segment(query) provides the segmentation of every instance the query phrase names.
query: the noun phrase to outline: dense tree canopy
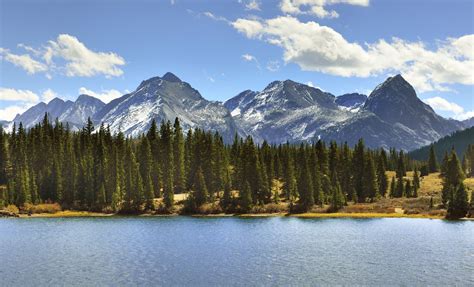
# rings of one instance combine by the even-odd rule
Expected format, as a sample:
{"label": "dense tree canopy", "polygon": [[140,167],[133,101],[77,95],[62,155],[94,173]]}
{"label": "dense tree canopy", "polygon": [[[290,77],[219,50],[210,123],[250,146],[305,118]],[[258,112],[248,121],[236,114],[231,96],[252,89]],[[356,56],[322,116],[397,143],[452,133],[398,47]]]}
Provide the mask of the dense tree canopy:
{"label": "dense tree canopy", "polygon": [[[311,143],[270,145],[266,142],[257,145],[251,137],[243,138],[236,136],[233,144],[225,145],[220,134],[198,129],[188,130],[185,136],[178,118],[174,123],[162,122],[159,126],[154,120],[146,134],[136,138],[125,138],[122,133],[112,135],[108,127],[101,126],[95,130],[91,120],[81,131],[71,131],[69,127],[57,121],[52,123],[46,114],[42,122],[26,131],[20,123],[11,133],[5,133],[0,127],[0,185],[8,187],[0,190],[0,204],[14,204],[20,207],[28,203],[57,202],[65,208],[88,210],[110,210],[127,213],[148,212],[158,209],[172,211],[175,203],[174,194],[187,193],[186,210],[192,212],[205,204],[218,202],[223,211],[248,212],[254,207],[286,200],[294,211],[308,211],[315,205],[328,205],[332,211],[337,211],[349,202],[372,202],[388,194],[392,197],[416,197],[421,182],[415,165],[402,151],[368,150],[361,139],[352,150],[348,145],[331,142],[327,145],[322,141]],[[471,174],[474,150],[471,146],[462,167],[454,153],[443,165],[445,172],[445,195],[442,201],[455,211],[457,205],[464,209],[465,190],[460,183],[465,172]],[[413,181],[406,180],[406,171],[415,167]],[[386,175],[386,170],[396,170],[396,176],[389,181]],[[435,165],[436,159],[431,162],[431,171]]]}

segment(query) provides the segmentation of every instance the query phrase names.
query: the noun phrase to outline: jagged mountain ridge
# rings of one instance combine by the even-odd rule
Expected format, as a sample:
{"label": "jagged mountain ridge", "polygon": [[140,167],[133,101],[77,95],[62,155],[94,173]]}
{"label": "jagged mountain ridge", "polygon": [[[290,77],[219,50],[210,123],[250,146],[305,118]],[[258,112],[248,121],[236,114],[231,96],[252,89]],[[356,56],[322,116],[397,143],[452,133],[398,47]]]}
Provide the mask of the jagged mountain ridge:
{"label": "jagged mountain ridge", "polygon": [[[232,112],[235,116],[236,122],[244,131],[260,140],[265,140],[270,142],[303,141],[322,139],[329,141],[347,142],[352,145],[363,137],[367,145],[372,148],[381,147],[385,148],[394,147],[410,150],[427,144],[457,130],[465,128],[466,124],[450,119],[446,119],[436,114],[431,107],[424,103],[418,98],[414,89],[400,74],[389,78],[383,83],[376,87],[369,97],[356,93],[343,95],[337,98],[332,95],[316,89],[319,101],[312,102],[305,106],[294,105],[288,113],[288,108],[281,104],[281,98],[292,99],[296,96],[288,92],[291,88],[281,88],[276,92],[272,84],[254,96],[263,98],[270,93],[279,95],[270,104],[246,100],[244,105],[233,106]],[[297,84],[299,89],[296,98],[304,99],[306,93],[314,88],[301,84]],[[235,105],[235,97],[224,104],[228,107],[229,102]],[[293,81],[278,82],[281,87]],[[275,117],[269,116],[277,112]],[[320,101],[326,99],[325,103]]]}
{"label": "jagged mountain ridge", "polygon": [[[261,92],[249,92],[244,95],[240,94],[236,97],[240,100],[230,99],[223,104],[230,109],[240,130],[253,137],[258,141],[265,140],[272,143],[279,143],[289,141],[301,141],[314,139],[320,131],[339,122],[351,117],[351,113],[345,110],[340,109],[335,102],[335,96],[329,93],[324,92],[319,89],[302,84],[289,80],[283,81],[275,81],[271,83]],[[241,104],[235,107],[235,102],[239,102]]]}
{"label": "jagged mountain ridge", "polygon": [[112,101],[103,108],[94,118],[95,122],[104,124],[110,126],[112,132],[123,131],[126,135],[137,136],[145,132],[149,129],[152,120],[155,119],[158,123],[162,121],[173,121],[178,116],[184,129],[195,128],[218,131],[225,139],[229,140],[237,132],[237,128],[232,117],[229,112],[221,103],[209,101],[203,98],[198,91],[191,87],[188,83],[181,81],[178,77],[171,73],[167,73],[162,77],[154,77],[142,82],[135,91]]}
{"label": "jagged mountain ridge", "polygon": [[54,98],[47,104],[42,102],[32,107],[20,115],[17,115],[12,122],[18,123],[22,122],[25,128],[30,128],[39,122],[44,118],[45,113],[47,113],[51,119],[57,119],[64,123],[68,123],[72,129],[76,129],[82,127],[87,120],[87,118],[92,116],[105,105],[102,101],[93,97],[81,94],[75,102],[69,101],[65,101],[59,98]]}
{"label": "jagged mountain ridge", "polygon": [[23,122],[27,128],[41,120],[46,112],[52,117],[68,123],[74,128],[82,127],[90,115],[96,125],[103,123],[110,126],[112,132],[121,131],[130,136],[137,136],[147,131],[153,118],[158,122],[180,118],[184,129],[195,128],[218,131],[229,143],[236,132],[242,136],[252,135],[257,142],[265,140],[272,143],[314,141],[318,139],[333,140],[355,144],[359,138],[364,138],[368,147],[395,147],[410,150],[420,147],[436,140],[456,130],[463,129],[468,124],[438,116],[430,107],[419,100],[410,84],[399,75],[389,78],[372,92],[369,97],[355,93],[342,95],[338,97],[319,89],[289,80],[272,82],[260,92],[247,90],[228,100],[223,103],[208,101],[196,90],[172,73],[167,73],[161,77],[154,77],[142,82],[135,91],[105,104],[99,100],[83,94],[74,102],[55,99],[47,104],[41,103],[15,118],[14,122]]}

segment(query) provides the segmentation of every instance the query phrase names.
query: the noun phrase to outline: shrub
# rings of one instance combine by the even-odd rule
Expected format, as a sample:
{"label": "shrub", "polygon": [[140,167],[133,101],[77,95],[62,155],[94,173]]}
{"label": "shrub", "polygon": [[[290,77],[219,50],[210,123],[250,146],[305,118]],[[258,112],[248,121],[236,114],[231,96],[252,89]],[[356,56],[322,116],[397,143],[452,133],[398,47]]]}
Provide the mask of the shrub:
{"label": "shrub", "polygon": [[14,214],[18,214],[19,212],[19,210],[17,206],[15,205],[11,205],[13,204],[9,205],[4,209],[7,211]]}
{"label": "shrub", "polygon": [[34,214],[37,213],[46,213],[53,214],[62,211],[62,210],[61,206],[57,203],[44,203],[42,204],[33,205],[31,204],[25,204],[25,205],[23,209],[25,212]]}

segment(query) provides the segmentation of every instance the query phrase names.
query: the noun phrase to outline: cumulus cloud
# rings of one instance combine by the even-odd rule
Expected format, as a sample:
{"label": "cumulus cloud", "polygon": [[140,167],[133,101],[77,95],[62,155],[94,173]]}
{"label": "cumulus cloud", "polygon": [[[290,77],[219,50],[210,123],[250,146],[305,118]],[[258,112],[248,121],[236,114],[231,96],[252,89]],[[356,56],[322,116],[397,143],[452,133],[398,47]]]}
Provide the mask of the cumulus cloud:
{"label": "cumulus cloud", "polygon": [[75,37],[67,34],[60,34],[57,39],[49,41],[40,48],[36,49],[24,44],[18,44],[18,47],[22,48],[31,54],[18,55],[11,53],[6,49],[0,49],[1,59],[9,62],[26,70],[28,74],[34,74],[40,72],[45,72],[45,76],[50,80],[53,73],[60,73],[70,77],[78,76],[81,77],[90,77],[98,75],[103,75],[108,78],[122,75],[123,73],[121,66],[125,65],[125,60],[118,54],[111,52],[97,52],[90,49]]}
{"label": "cumulus cloud", "polygon": [[365,7],[369,5],[369,0],[282,0],[280,3],[280,8],[283,13],[290,14],[308,14],[313,15],[320,18],[338,18],[339,14],[333,10],[328,10],[324,7],[335,4],[345,4],[361,6],[365,6]]}
{"label": "cumulus cloud", "polygon": [[421,92],[437,90],[442,91],[450,90],[445,84],[461,84],[470,85],[474,84],[474,35],[468,35],[458,38],[449,38],[439,43],[436,49],[429,50],[423,42],[410,42],[397,38],[393,38],[389,41],[381,39],[374,43],[368,43],[364,45],[354,42],[347,41],[341,34],[329,27],[320,25],[314,21],[302,22],[291,16],[281,16],[271,19],[264,20],[256,19],[238,19],[231,23],[233,27],[248,38],[262,40],[282,48],[284,61],[288,63],[295,63],[306,71],[316,71],[328,74],[346,77],[363,77],[376,76],[388,72],[392,73],[399,72]]}
{"label": "cumulus cloud", "polygon": [[6,49],[2,49],[0,52],[2,55],[2,59],[11,63],[14,65],[23,69],[29,74],[33,74],[46,71],[48,69],[46,65],[38,61],[33,59],[29,54],[24,54],[20,55],[14,54],[10,52]]}
{"label": "cumulus cloud", "polygon": [[46,89],[42,94],[41,100],[46,103],[48,103],[53,99],[57,97],[58,97],[56,93],[52,90],[50,89]]}
{"label": "cumulus cloud", "polygon": [[112,52],[95,52],[89,49],[75,37],[67,34],[62,34],[57,37],[56,41],[49,41],[48,51],[44,58],[48,62],[52,62],[55,57],[61,58],[66,61],[65,72],[67,76],[76,76],[89,77],[101,74],[107,77],[114,77],[122,75],[124,71],[119,68],[125,64],[125,60],[120,56]]}
{"label": "cumulus cloud", "polygon": [[25,104],[23,105],[14,105],[8,106],[4,108],[0,108],[0,120],[4,120],[9,121],[13,120],[17,114],[21,114],[31,107],[34,104]]}
{"label": "cumulus cloud", "polygon": [[16,115],[22,113],[31,107],[39,102],[39,96],[35,93],[29,90],[14,89],[8,88],[0,87],[0,101],[5,101],[14,102],[14,103],[5,107],[0,109],[0,120],[13,120]]}
{"label": "cumulus cloud", "polygon": [[39,99],[38,95],[33,92],[29,90],[18,90],[9,88],[5,88],[1,87],[0,90],[0,100],[5,101],[16,101],[25,102],[36,103],[40,100]]}
{"label": "cumulus cloud", "polygon": [[79,90],[79,94],[85,94],[99,99],[105,103],[108,103],[113,100],[122,96],[124,94],[119,91],[113,89],[109,90],[103,90],[99,92],[96,92],[88,89],[82,86]]}
{"label": "cumulus cloud", "polygon": [[455,103],[450,102],[443,98],[439,97],[432,97],[434,98],[429,98],[424,100],[424,102],[431,106],[433,108],[440,111],[446,111],[451,112],[457,114],[464,112],[464,109],[460,106]]}
{"label": "cumulus cloud", "polygon": [[434,97],[422,100],[429,105],[434,109],[438,111],[448,112],[452,114],[454,118],[460,120],[464,120],[470,118],[474,116],[474,111],[465,111],[464,108],[455,103],[449,101],[443,98],[438,96],[439,97]]}

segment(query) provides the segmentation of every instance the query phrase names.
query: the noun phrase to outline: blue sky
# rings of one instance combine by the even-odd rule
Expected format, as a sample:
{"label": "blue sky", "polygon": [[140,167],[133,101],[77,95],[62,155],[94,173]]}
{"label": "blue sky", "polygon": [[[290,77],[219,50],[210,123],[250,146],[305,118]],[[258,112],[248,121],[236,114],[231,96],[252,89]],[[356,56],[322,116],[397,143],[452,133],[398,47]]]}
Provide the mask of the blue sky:
{"label": "blue sky", "polygon": [[0,0],[0,119],[11,120],[15,114],[42,100],[48,101],[55,96],[73,100],[83,91],[107,101],[136,88],[142,80],[171,71],[200,91],[206,99],[223,101],[246,89],[261,90],[271,81],[289,79],[315,86],[337,95],[350,92],[368,93],[388,76],[400,73],[413,84],[419,96],[443,116],[461,119],[474,115],[474,0],[281,0],[269,1],[247,0],[192,0],[134,1],[90,0],[84,1]]}

